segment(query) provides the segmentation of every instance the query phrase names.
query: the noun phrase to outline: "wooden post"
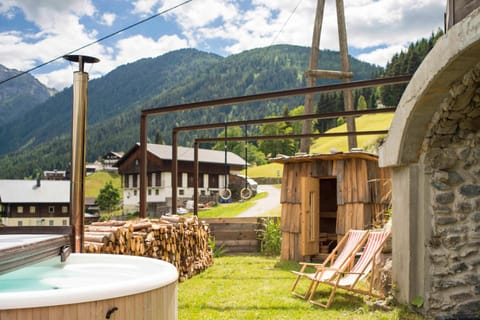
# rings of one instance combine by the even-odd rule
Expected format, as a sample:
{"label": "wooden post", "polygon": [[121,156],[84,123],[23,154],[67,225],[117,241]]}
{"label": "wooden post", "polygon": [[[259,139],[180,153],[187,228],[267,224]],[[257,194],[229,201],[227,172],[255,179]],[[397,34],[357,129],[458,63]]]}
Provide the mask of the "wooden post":
{"label": "wooden post", "polygon": [[[325,0],[318,0],[317,5],[312,42],[309,65],[309,70],[313,70],[318,68],[318,63],[321,29],[323,21],[324,9],[325,4]],[[304,114],[313,114],[314,110],[314,94],[308,94],[305,96],[304,109]],[[302,138],[300,146],[300,152],[308,153],[310,146],[310,138]],[[311,120],[305,120],[302,125],[302,134],[307,134],[311,133]],[[316,85],[316,78],[311,76],[307,76],[307,87],[312,87]]]}
{"label": "wooden post", "polygon": [[[350,72],[350,68],[348,56],[348,49],[347,40],[346,25],[344,11],[344,4],[343,0],[336,0],[337,16],[337,20],[339,36],[339,49],[340,53],[341,67],[343,72]],[[353,111],[353,100],[352,93],[351,89],[346,89],[343,91],[344,97],[344,111]],[[355,132],[356,130],[354,117],[346,117],[347,131],[351,132]],[[353,136],[348,136],[348,146],[349,150],[357,147],[357,137],[352,135]],[[342,82],[349,82],[352,80],[348,78],[344,78]]]}
{"label": "wooden post", "polygon": [[[342,71],[322,70],[316,70],[318,65],[320,39],[321,33],[321,27],[323,20],[325,0],[318,0],[313,33],[309,65],[309,69],[306,73],[307,79],[307,87],[312,87],[316,85],[316,78],[332,78],[341,79],[345,82],[351,82],[354,73],[350,72],[350,67],[348,57],[348,50],[343,0],[336,0],[337,19],[339,42],[340,59]],[[353,111],[353,99],[351,89],[344,89],[344,111]],[[314,94],[307,94],[305,97],[304,110],[304,114],[310,114],[314,113]],[[310,146],[310,138],[301,139],[300,152],[308,153]],[[347,131],[352,132],[356,131],[354,117],[346,117]],[[302,134],[309,134],[311,131],[311,120],[304,120],[302,127]],[[357,147],[356,136],[348,135],[348,148],[351,149]]]}

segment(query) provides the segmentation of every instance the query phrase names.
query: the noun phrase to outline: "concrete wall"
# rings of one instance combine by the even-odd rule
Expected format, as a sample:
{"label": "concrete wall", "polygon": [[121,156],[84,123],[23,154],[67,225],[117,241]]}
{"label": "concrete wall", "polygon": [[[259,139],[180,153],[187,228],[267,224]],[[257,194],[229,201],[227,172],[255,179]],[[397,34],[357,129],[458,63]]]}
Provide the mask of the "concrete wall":
{"label": "concrete wall", "polygon": [[379,161],[381,166],[393,168],[392,184],[393,194],[393,277],[396,297],[400,302],[409,303],[416,297],[422,297],[425,303],[419,310],[436,319],[480,319],[480,10],[477,10],[449,30],[438,42],[416,72],[403,95],[394,117],[387,141],[382,148]]}

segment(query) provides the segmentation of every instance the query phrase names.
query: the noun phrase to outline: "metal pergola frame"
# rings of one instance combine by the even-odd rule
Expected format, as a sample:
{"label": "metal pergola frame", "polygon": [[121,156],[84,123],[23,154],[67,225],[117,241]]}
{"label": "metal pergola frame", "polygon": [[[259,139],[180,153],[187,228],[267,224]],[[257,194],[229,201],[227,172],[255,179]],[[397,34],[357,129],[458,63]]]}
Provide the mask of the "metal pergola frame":
{"label": "metal pergola frame", "polygon": [[[381,85],[389,85],[403,83],[407,82],[411,79],[411,75],[406,75],[392,77],[357,81],[312,87],[271,92],[213,100],[204,101],[147,109],[141,111],[140,132],[140,208],[139,217],[146,217],[147,201],[147,197],[146,193],[147,189],[147,117],[153,115],[159,115],[167,113],[205,108],[210,107],[218,107],[230,104],[251,102],[279,98],[317,93],[337,91],[347,89],[356,89]],[[172,159],[173,153],[177,151],[172,147]],[[357,134],[355,133],[342,133],[345,134]],[[172,181],[174,176],[172,173]],[[174,205],[172,200],[172,206]]]}
{"label": "metal pergola frame", "polygon": [[[274,123],[286,121],[298,121],[314,119],[327,119],[350,116],[359,116],[368,114],[387,113],[395,112],[396,108],[385,108],[381,109],[373,109],[337,112],[318,114],[313,114],[294,116],[280,117],[252,120],[247,120],[227,122],[207,124],[176,127],[172,129],[172,190],[176,190],[178,186],[178,144],[177,136],[179,132],[220,128],[269,123]],[[308,134],[299,135],[263,136],[250,136],[247,140],[251,141],[262,140],[276,140],[272,137],[278,137],[278,139],[284,139],[289,138],[294,139],[305,138]],[[205,142],[232,141],[243,141],[245,138],[240,137],[236,138],[232,137],[226,139],[223,137],[221,138],[198,138],[194,141]],[[176,212],[177,208],[177,201],[178,197],[175,191],[172,195],[172,213]],[[347,133],[335,134],[311,134],[308,137],[322,137],[347,135]],[[370,134],[381,134],[386,133],[385,131],[380,131]],[[198,177],[194,174],[194,186]],[[194,163],[194,166],[197,167],[198,163]],[[199,188],[195,188],[196,193]],[[194,195],[194,201],[196,200]],[[360,131],[358,134],[361,135]]]}
{"label": "metal pergola frame", "polygon": [[380,134],[384,134],[388,133],[388,130],[376,130],[374,131],[362,131],[350,132],[328,133],[320,133],[281,135],[250,136],[246,137],[208,138],[198,138],[194,140],[194,200],[194,215],[197,216],[198,214],[198,185],[199,163],[198,155],[199,143],[203,142],[226,141],[239,141],[272,140],[291,139],[312,138],[346,136],[369,135]]}

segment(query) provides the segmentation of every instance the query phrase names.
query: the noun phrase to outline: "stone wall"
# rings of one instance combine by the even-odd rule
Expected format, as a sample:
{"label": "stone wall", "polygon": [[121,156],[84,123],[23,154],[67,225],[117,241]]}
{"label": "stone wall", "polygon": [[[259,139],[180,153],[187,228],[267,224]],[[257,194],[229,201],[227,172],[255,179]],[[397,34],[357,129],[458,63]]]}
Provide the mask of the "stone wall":
{"label": "stone wall", "polygon": [[455,83],[450,87],[449,94],[444,100],[433,117],[422,146],[424,157],[425,173],[431,177],[431,203],[433,214],[430,239],[426,234],[426,254],[430,261],[430,270],[425,270],[425,274],[432,274],[431,287],[425,292],[429,313],[439,319],[480,318],[480,62],[473,69],[466,73],[461,82]]}

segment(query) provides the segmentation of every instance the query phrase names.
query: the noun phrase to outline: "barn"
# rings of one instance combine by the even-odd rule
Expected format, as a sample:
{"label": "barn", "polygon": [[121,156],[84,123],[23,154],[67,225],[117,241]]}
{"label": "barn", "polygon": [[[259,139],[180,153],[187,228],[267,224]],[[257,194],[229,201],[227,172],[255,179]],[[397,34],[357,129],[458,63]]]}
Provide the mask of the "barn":
{"label": "barn", "polygon": [[284,164],[280,201],[282,205],[281,218],[282,243],[281,254],[281,260],[287,260],[304,261],[325,256],[349,229],[367,229],[383,224],[390,208],[390,169],[379,168],[377,155],[364,152],[348,152],[342,153],[297,155],[289,157],[281,156],[270,161]]}

